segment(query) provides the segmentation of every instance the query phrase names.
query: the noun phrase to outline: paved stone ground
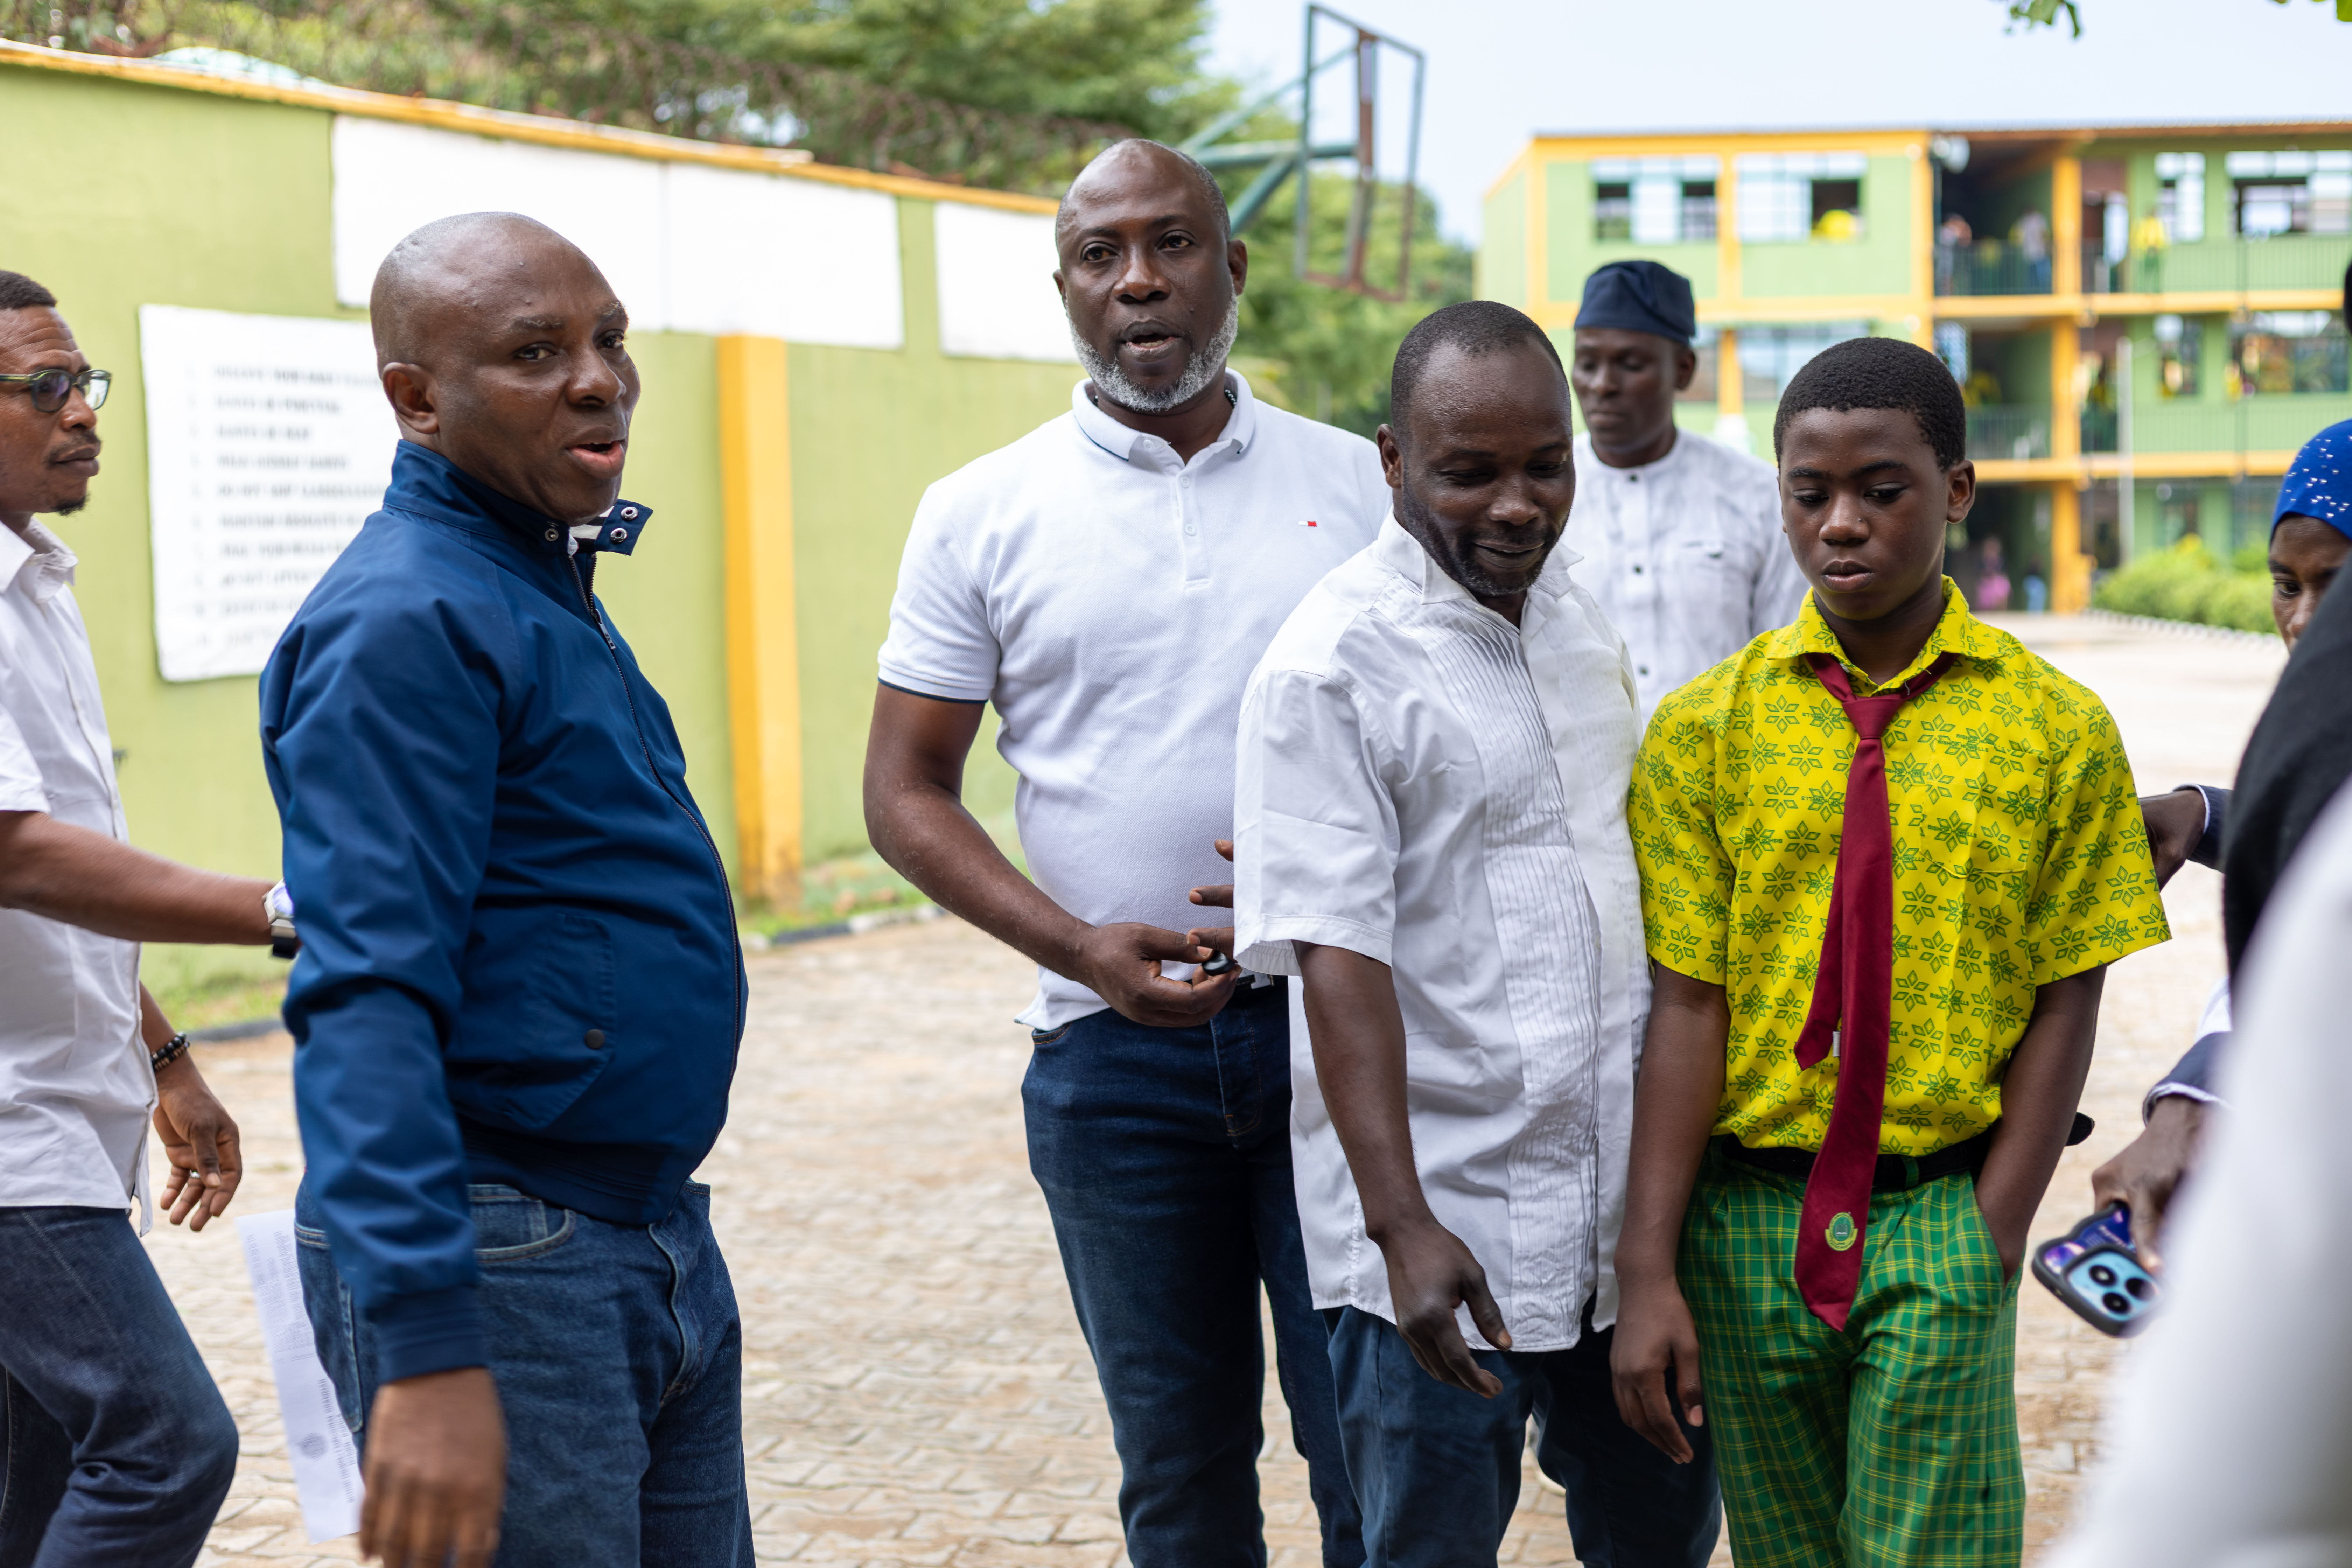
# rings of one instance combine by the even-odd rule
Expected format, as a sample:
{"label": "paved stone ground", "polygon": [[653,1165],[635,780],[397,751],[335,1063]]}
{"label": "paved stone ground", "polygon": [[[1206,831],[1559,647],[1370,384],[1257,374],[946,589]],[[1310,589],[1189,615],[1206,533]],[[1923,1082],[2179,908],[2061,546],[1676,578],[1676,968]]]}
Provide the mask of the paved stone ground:
{"label": "paved stone ground", "polygon": [[[749,1342],[746,1424],[760,1560],[806,1563],[1106,1568],[1122,1563],[1108,1423],[1069,1309],[1045,1213],[1025,1170],[1017,1094],[1026,1042],[1010,1020],[1029,990],[1025,964],[970,928],[948,921],[778,951],[752,958],[753,1009],[730,1128],[704,1170],[744,1309]],[[2280,660],[2274,649],[2016,616],[2011,626],[2105,697],[2123,725],[2143,789],[2227,778]],[[204,1562],[220,1566],[350,1562],[352,1543],[305,1544],[235,1234],[225,1226],[197,1237],[159,1227],[151,1249],[236,1414],[246,1442],[237,1479]],[[2170,889],[2176,942],[2118,964],[2107,984],[2100,1050],[2085,1102],[2100,1131],[2062,1165],[2036,1235],[2054,1234],[2087,1209],[2087,1172],[2132,1135],[2140,1090],[2177,1054],[2220,967],[2216,878],[2190,867]],[[2029,1282],[2022,1293],[2018,1399],[2032,1496],[2028,1539],[2036,1551],[2060,1531],[2095,1451],[2100,1397],[2118,1353]],[[289,1207],[299,1171],[285,1037],[205,1048],[204,1065],[244,1125],[250,1164],[240,1211]],[[1280,1440],[1264,1460],[1269,1538],[1283,1566],[1317,1562],[1303,1465]],[[1523,1565],[1573,1563],[1559,1504],[1530,1471],[1504,1561]],[[1270,1391],[1268,1429],[1286,1426]]]}

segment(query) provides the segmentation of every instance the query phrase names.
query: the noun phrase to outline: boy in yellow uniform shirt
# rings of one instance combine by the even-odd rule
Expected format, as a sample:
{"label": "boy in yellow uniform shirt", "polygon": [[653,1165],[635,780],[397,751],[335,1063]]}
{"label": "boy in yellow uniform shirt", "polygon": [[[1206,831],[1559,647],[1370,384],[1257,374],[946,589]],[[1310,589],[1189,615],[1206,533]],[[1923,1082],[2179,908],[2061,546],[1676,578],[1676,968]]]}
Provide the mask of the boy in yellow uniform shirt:
{"label": "boy in yellow uniform shirt", "polygon": [[1958,388],[1936,356],[1896,340],[1864,338],[1826,350],[1793,378],[1775,419],[1784,529],[1812,590],[1798,617],[1666,698],[1647,729],[1629,802],[1656,988],[1636,1097],[1627,1215],[1616,1262],[1624,1294],[1612,1364],[1624,1416],[1676,1458],[1689,1455],[1672,1403],[1710,1425],[1740,1568],[1972,1568],[2019,1562],[2024,1500],[2012,1390],[2015,1287],[2032,1215],[2071,1130],[2093,1047],[2104,964],[2168,936],[2125,752],[2099,700],[2007,635],[1978,622],[1940,569],[1947,527],[1968,517],[1975,488]]}

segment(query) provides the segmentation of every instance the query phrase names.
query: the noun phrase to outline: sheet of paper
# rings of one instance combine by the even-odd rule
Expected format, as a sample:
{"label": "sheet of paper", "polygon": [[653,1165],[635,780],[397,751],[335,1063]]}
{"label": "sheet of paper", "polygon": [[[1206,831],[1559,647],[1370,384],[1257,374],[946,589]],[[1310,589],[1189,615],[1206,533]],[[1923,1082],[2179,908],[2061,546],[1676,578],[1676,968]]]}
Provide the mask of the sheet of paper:
{"label": "sheet of paper", "polygon": [[240,1217],[237,1221],[265,1342],[278,1392],[288,1451],[310,1540],[312,1544],[357,1532],[361,1514],[362,1484],[355,1446],[331,1379],[319,1360],[302,1294],[291,1209]]}

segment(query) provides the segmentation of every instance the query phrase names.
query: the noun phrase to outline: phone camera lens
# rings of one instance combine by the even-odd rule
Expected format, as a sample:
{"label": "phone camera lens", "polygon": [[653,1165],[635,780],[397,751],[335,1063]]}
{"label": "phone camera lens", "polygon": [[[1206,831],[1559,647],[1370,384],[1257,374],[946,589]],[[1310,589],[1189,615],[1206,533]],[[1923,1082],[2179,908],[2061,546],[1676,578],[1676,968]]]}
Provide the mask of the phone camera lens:
{"label": "phone camera lens", "polygon": [[2096,1265],[2090,1269],[2090,1277],[2095,1283],[2103,1288],[2115,1286],[2117,1279],[2116,1272],[2113,1268],[2104,1265]]}
{"label": "phone camera lens", "polygon": [[2135,1277],[2125,1281],[2125,1289],[2136,1300],[2145,1300],[2150,1292],[2153,1283],[2145,1277]]}
{"label": "phone camera lens", "polygon": [[2130,1300],[2119,1292],[2110,1290],[2102,1297],[2102,1303],[2110,1313],[2118,1317],[2127,1316],[2132,1310],[2133,1304]]}

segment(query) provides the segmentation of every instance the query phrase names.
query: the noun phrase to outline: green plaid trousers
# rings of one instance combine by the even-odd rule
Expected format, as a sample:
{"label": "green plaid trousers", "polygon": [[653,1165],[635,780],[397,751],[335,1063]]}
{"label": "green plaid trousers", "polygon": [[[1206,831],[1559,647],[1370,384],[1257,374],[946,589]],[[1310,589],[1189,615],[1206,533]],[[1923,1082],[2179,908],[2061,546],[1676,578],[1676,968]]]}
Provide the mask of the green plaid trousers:
{"label": "green plaid trousers", "polygon": [[1860,1287],[1845,1331],[1833,1331],[1807,1310],[1792,1277],[1804,1184],[1736,1163],[1709,1149],[1685,1222],[1677,1273],[1699,1334],[1705,1411],[1713,1433],[1735,1558],[1743,1568],[2015,1568],[2021,1559],[2024,1492],[2013,1390],[2016,1297],[1965,1173],[1872,1197]]}

